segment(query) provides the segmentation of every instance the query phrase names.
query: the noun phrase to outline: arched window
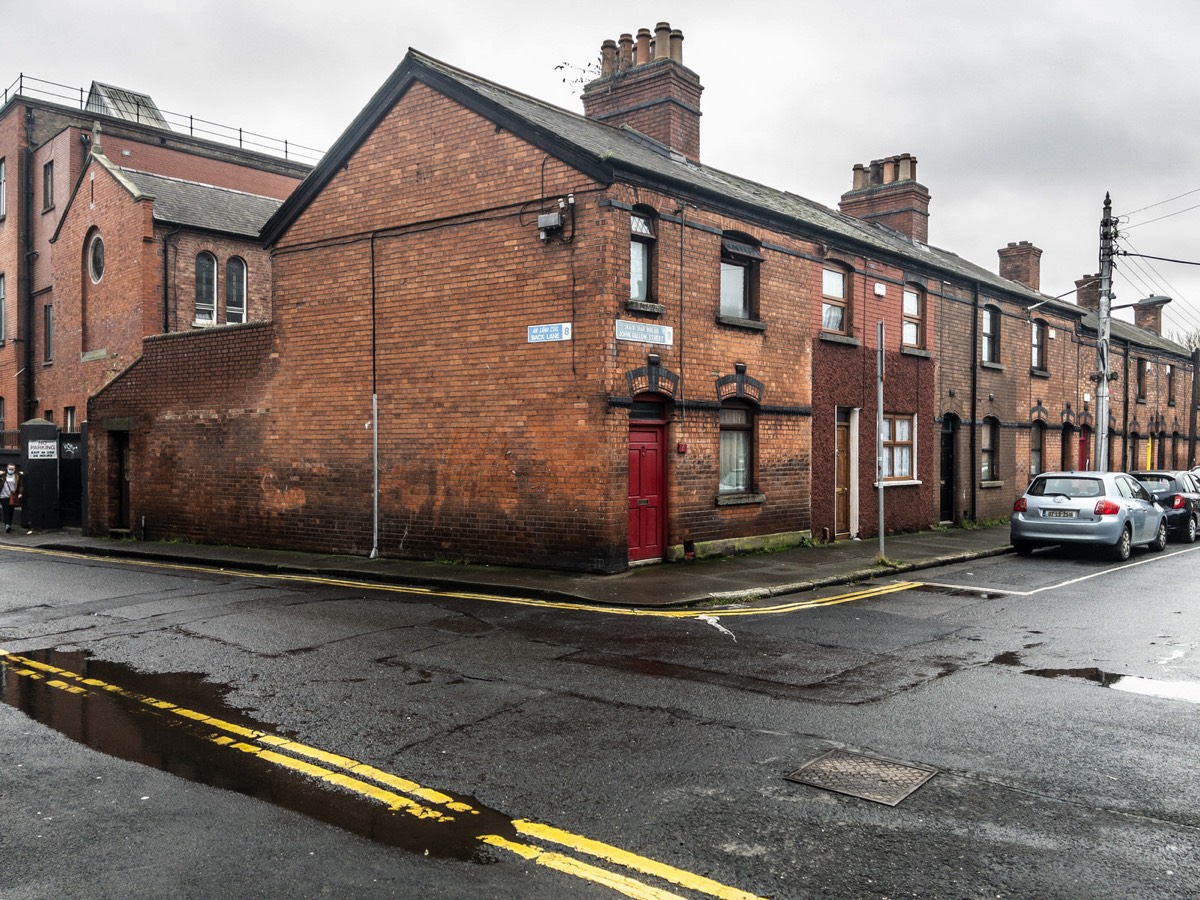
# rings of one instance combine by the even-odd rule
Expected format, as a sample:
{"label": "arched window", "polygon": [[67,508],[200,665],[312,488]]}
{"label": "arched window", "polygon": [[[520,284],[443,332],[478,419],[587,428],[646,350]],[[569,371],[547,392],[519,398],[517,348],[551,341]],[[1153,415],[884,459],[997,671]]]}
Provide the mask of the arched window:
{"label": "arched window", "polygon": [[246,277],[247,269],[245,261],[239,257],[231,257],[226,263],[226,281],[225,285],[226,305],[226,323],[241,323],[246,321]]}
{"label": "arched window", "polygon": [[1045,435],[1045,424],[1040,421],[1034,421],[1031,427],[1029,460],[1030,458],[1030,468],[1029,475],[1031,480],[1043,471],[1043,454]]}
{"label": "arched window", "polygon": [[720,410],[719,489],[721,493],[750,492],[752,485],[754,434],[754,410],[751,404],[740,400],[728,400],[721,403]]}
{"label": "arched window", "polygon": [[1000,481],[998,465],[999,461],[999,421],[993,417],[985,417],[982,423],[980,440],[981,454],[981,482]]}
{"label": "arched window", "polygon": [[195,279],[195,325],[210,325],[216,322],[217,265],[215,257],[206,251],[198,254],[196,258]]}
{"label": "arched window", "polygon": [[909,347],[923,349],[925,344],[925,294],[920,288],[914,285],[906,285],[903,290],[902,345]]}
{"label": "arched window", "polygon": [[653,210],[640,205],[635,207],[630,217],[630,301],[650,303],[654,301],[655,250],[657,237],[655,226]]}

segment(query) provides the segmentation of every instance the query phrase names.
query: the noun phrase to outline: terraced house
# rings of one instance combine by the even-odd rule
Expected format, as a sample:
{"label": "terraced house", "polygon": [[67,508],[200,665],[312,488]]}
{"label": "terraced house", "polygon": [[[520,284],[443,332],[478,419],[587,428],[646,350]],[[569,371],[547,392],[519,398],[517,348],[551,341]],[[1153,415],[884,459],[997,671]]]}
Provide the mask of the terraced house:
{"label": "terraced house", "polygon": [[[1010,261],[1035,255],[1021,243],[1001,251],[1001,275],[928,243],[929,195],[908,153],[857,166],[838,210],[707,166],[700,159],[700,78],[683,64],[682,34],[663,23],[602,45],[603,73],[583,91],[584,115],[568,112],[412,50],[262,230],[274,277],[271,321],[240,329],[145,340],[142,357],[89,400],[92,529],[142,522],[151,534],[350,553],[517,564],[615,572],[637,563],[794,542],[806,537],[875,535],[882,491],[886,530],[907,530],[1007,509],[1028,476],[1037,432],[1041,466],[1085,423],[1088,355],[1095,356],[1087,309],[1047,299]],[[1190,412],[1193,368],[1184,350],[1131,325],[1120,333],[1133,349],[1176,366],[1174,391]],[[124,480],[130,485],[127,506],[114,502]],[[198,368],[214,376],[203,384],[188,375]],[[887,375],[878,401],[880,358]]]}

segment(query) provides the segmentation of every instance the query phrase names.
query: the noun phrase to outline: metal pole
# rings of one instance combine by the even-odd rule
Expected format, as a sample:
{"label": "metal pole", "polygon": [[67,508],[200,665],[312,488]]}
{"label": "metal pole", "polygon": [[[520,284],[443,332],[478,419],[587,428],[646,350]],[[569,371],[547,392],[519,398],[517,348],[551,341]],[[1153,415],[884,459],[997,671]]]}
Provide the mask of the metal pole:
{"label": "metal pole", "polygon": [[1108,449],[1109,414],[1109,352],[1111,317],[1111,282],[1114,229],[1115,223],[1111,215],[1112,207],[1110,196],[1106,193],[1101,224],[1099,310],[1099,332],[1097,346],[1097,438],[1096,457],[1098,471],[1107,472],[1109,468]]}
{"label": "metal pole", "polygon": [[876,445],[876,467],[878,498],[878,540],[879,556],[885,559],[885,514],[883,458],[884,396],[885,361],[884,351],[885,343],[885,326],[882,320],[878,323],[877,390]]}

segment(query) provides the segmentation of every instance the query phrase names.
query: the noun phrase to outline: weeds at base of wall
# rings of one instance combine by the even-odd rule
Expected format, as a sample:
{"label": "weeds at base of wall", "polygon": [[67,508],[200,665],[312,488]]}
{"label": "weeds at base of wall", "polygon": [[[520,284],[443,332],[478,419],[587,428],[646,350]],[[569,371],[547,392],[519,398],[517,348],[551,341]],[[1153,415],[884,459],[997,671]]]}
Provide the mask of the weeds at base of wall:
{"label": "weeds at base of wall", "polygon": [[974,520],[964,519],[959,527],[965,530],[975,530],[985,528],[996,527],[1009,524],[1010,516],[1007,514],[987,518]]}

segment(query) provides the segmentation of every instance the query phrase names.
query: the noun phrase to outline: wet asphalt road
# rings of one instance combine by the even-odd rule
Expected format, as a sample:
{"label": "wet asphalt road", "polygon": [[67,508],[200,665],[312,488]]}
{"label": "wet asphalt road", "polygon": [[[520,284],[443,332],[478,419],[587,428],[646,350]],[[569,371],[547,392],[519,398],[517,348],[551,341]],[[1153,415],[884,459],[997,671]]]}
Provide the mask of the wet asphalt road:
{"label": "wet asphalt road", "polygon": [[[746,608],[696,610],[690,615],[584,610],[120,564],[0,550],[0,646],[11,654],[2,671],[0,790],[0,897],[463,897],[613,897],[588,866],[617,874],[630,897],[644,884],[680,896],[833,897],[1191,897],[1200,881],[1200,597],[1200,552],[1173,544],[1166,555],[1136,554],[1130,566],[1050,551],[1026,560],[1004,557],[920,573],[929,584],[826,605],[804,594]],[[216,725],[180,726],[177,713],[144,710],[148,697],[358,762],[448,795],[474,811],[434,825],[411,814],[381,812],[380,802],[221,743]],[[831,749],[845,749],[939,772],[894,807],[789,781],[783,777]],[[1130,693],[1128,687],[1182,686],[1184,700]],[[589,839],[621,852],[602,860]]]}

